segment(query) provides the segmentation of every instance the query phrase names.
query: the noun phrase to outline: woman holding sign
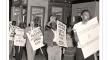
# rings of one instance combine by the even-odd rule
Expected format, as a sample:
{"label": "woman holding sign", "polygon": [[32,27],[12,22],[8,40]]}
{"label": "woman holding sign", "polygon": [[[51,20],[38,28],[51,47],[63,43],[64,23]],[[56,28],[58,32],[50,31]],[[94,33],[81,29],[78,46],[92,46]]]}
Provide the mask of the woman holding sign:
{"label": "woman holding sign", "polygon": [[[37,42],[36,38],[40,38],[36,36],[37,34],[34,33],[37,33],[36,29],[39,28],[37,27],[41,25],[38,25],[36,20],[35,19],[30,22],[30,27],[28,27],[25,29],[27,42],[26,43],[27,56],[28,60],[34,60],[35,58],[35,54],[38,48],[37,49],[35,48],[39,46],[36,46],[36,40]],[[40,33],[42,33],[40,30],[40,26],[39,29]],[[32,34],[36,34],[34,35]],[[35,30],[35,31],[34,32],[34,30]],[[33,43],[33,41],[34,41],[34,42]]]}
{"label": "woman holding sign", "polygon": [[19,26],[19,28],[15,29],[15,35],[14,40],[15,52],[15,56],[16,60],[21,60],[22,59],[23,51],[23,47],[25,46],[26,40],[24,38],[24,27],[23,23],[20,23]]}
{"label": "woman holding sign", "polygon": [[[34,60],[35,55],[35,51],[33,51],[32,47],[26,34],[26,40],[27,40],[26,44],[27,56],[27,60]],[[35,29],[34,24],[35,26],[34,21],[31,21],[30,23],[30,27],[27,27],[25,30],[26,33],[34,29],[34,27]]]}

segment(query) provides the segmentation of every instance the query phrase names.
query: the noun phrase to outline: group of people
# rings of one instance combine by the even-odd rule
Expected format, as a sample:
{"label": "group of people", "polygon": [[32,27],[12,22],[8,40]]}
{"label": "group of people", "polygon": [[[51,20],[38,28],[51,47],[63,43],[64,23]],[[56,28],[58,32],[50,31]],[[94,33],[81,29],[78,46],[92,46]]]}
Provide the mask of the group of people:
{"label": "group of people", "polygon": [[[78,40],[76,31],[74,30],[72,26],[68,26],[66,32],[66,38],[68,46],[69,47],[62,47],[58,45],[55,41],[58,39],[57,36],[57,21],[56,16],[52,16],[51,15],[50,20],[46,26],[45,25],[45,29],[43,33],[43,42],[46,46],[47,44],[47,51],[46,49],[48,56],[47,55],[48,59],[49,60],[60,60],[65,59],[63,60],[68,60],[66,57],[70,58],[68,59],[77,60],[84,60],[83,55],[80,48],[77,47],[77,44],[79,40]],[[9,26],[10,26],[9,30],[11,30],[8,32],[12,32],[10,34],[11,39],[10,37],[9,42],[9,55],[12,56],[12,49],[14,45],[15,49],[15,56],[16,60],[21,60],[22,58],[23,51],[24,47],[26,47],[27,55],[27,59],[30,60],[34,60],[35,58],[36,51],[34,51],[33,52],[32,47],[30,43],[26,33],[29,31],[30,31],[38,27],[40,27],[40,28],[42,31],[41,26],[42,25],[37,25],[35,21],[36,20],[34,20],[30,22],[30,26],[25,28],[23,23],[21,22],[18,27],[16,25],[15,27],[15,22],[12,22],[12,25],[11,22]],[[14,40],[15,38],[14,37],[19,33],[16,33],[16,29],[23,29],[24,31],[24,35],[23,33],[22,38],[26,39],[25,45],[23,46],[15,46],[14,44]],[[87,22],[90,18],[90,12],[88,10],[84,10],[83,12],[82,10],[81,16],[82,20],[82,24],[86,24]]]}

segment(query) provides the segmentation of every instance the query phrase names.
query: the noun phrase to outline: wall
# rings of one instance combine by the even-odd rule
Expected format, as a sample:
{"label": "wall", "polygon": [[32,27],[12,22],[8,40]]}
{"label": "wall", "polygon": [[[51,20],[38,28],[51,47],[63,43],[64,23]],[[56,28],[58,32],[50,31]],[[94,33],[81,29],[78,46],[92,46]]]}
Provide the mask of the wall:
{"label": "wall", "polygon": [[[74,4],[72,4],[72,17],[75,16],[79,16],[81,11],[85,9],[88,9],[90,12],[92,17],[98,16],[99,18],[99,2],[88,2],[84,3]],[[72,19],[71,20],[72,22]]]}
{"label": "wall", "polygon": [[44,22],[44,26],[45,26],[48,19],[48,0],[28,0],[28,4],[27,17],[27,24],[31,23],[30,22],[30,12],[31,6],[40,6],[45,7],[45,13]]}
{"label": "wall", "polygon": [[98,16],[98,21],[99,19],[99,2],[96,2],[96,5],[95,16]]}

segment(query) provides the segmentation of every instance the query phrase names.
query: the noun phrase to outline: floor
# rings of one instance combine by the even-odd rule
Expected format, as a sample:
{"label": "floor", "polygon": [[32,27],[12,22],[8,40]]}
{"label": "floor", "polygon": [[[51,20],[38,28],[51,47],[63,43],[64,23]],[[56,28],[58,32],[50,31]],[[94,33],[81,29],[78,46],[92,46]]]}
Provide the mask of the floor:
{"label": "floor", "polygon": [[[41,54],[41,53],[39,53],[37,55],[35,55],[35,59],[34,60],[48,60],[46,59],[45,55]],[[25,50],[23,52],[22,60],[27,60],[26,51]],[[15,57],[9,58],[9,60],[16,60]],[[89,59],[86,59],[86,60],[94,60],[94,58],[93,57],[90,57]],[[69,58],[66,58],[65,60],[70,60]],[[74,60],[74,59],[71,59],[71,60]],[[64,60],[64,59],[63,60]],[[99,60],[99,59],[98,60]]]}
{"label": "floor", "polygon": [[[41,55],[36,55],[35,58],[35,60],[47,60],[44,55],[40,54]],[[27,55],[26,57],[25,50],[23,53],[22,60],[27,60]],[[13,57],[8,60],[16,60],[15,57]]]}

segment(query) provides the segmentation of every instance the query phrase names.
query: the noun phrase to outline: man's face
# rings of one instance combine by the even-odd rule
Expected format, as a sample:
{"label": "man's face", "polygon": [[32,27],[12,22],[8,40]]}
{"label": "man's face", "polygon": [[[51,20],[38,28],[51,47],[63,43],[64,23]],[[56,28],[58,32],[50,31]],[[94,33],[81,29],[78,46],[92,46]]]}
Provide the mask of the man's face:
{"label": "man's face", "polygon": [[52,16],[51,15],[50,20],[51,22],[55,22],[56,21],[56,17]]}
{"label": "man's face", "polygon": [[90,13],[88,12],[84,12],[81,17],[82,17],[82,19],[83,23],[87,22],[90,18]]}
{"label": "man's face", "polygon": [[34,27],[34,23],[35,22],[31,21],[30,26],[33,27]]}
{"label": "man's face", "polygon": [[39,25],[37,26],[41,26],[41,20],[38,20],[37,24]]}
{"label": "man's face", "polygon": [[67,30],[68,33],[71,33],[72,30],[71,27],[68,27]]}

